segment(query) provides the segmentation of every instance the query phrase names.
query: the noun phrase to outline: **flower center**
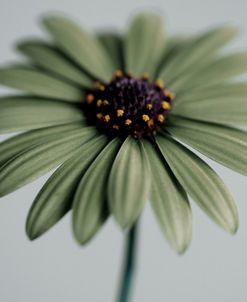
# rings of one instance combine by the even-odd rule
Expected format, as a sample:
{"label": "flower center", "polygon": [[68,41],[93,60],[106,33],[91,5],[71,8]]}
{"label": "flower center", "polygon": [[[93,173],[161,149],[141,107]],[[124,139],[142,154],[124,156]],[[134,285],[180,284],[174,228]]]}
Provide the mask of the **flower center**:
{"label": "flower center", "polygon": [[128,74],[125,74],[119,70],[114,73],[113,79],[107,85],[100,82],[96,82],[95,88],[86,91],[85,112],[90,123],[92,122],[97,125],[99,129],[108,135],[113,136],[117,135],[123,137],[130,135],[136,138],[141,138],[155,134],[165,122],[167,115],[170,111],[174,95],[166,88],[161,80],[157,80],[153,83],[149,82],[148,74],[144,74],[141,78],[135,78]]}

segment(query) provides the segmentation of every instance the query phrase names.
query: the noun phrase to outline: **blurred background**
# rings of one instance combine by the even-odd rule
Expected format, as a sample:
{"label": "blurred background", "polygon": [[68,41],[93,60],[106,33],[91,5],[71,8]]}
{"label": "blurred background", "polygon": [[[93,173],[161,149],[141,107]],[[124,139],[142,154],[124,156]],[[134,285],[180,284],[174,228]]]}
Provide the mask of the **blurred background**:
{"label": "blurred background", "polygon": [[[48,175],[0,200],[0,302],[7,302],[63,302],[67,301],[102,302],[115,302],[122,257],[124,235],[111,219],[94,240],[86,247],[79,247],[73,239],[70,226],[71,220],[69,214],[53,229],[35,242],[29,242],[25,234],[25,219],[32,201]],[[192,203],[194,222],[194,229],[192,245],[184,256],[178,256],[172,251],[161,234],[149,206],[147,206],[141,221],[141,234],[139,243],[138,268],[133,302],[159,302],[163,301],[176,302],[182,301],[197,302],[230,302],[234,301],[243,302],[247,301],[247,290],[246,286],[247,274],[247,179],[240,175],[207,160],[222,177],[231,190],[236,200],[240,215],[240,228],[236,236],[230,236],[219,229]],[[40,15],[50,12],[63,12],[73,17],[83,25],[91,29],[108,28],[114,26],[118,29],[123,29],[129,16],[140,9],[154,9],[162,13],[166,18],[168,30],[172,32],[183,31],[196,32],[213,25],[233,23],[242,29],[240,38],[230,47],[236,49],[247,48],[247,21],[246,16],[247,4],[245,0],[228,1],[222,0],[165,0],[149,0],[145,1],[131,0],[120,1],[108,0],[101,1],[67,0],[45,0],[41,1],[23,0],[0,0],[0,64],[15,61],[18,57],[14,50],[14,44],[18,39],[33,36],[45,36],[37,21]],[[8,91],[1,88],[0,93]],[[0,136],[1,141],[7,136]]]}

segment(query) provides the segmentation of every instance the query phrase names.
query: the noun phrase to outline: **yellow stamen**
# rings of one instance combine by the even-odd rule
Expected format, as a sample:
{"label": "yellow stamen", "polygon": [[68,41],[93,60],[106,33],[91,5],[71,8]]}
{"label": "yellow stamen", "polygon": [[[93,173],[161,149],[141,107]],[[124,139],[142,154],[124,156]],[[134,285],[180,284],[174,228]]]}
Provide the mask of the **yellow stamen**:
{"label": "yellow stamen", "polygon": [[142,119],[146,122],[148,122],[150,119],[148,115],[144,114],[143,116],[142,114]]}
{"label": "yellow stamen", "polygon": [[115,124],[113,126],[114,129],[119,130],[119,126]]}
{"label": "yellow stamen", "polygon": [[90,104],[94,101],[94,97],[95,98],[93,94],[88,94],[86,97],[86,101],[89,105]]}
{"label": "yellow stamen", "polygon": [[96,116],[100,121],[103,117],[103,114],[101,113],[97,113]]}
{"label": "yellow stamen", "polygon": [[147,104],[147,106],[146,106],[148,110],[151,110],[153,106],[151,105],[153,104]]}
{"label": "yellow stamen", "polygon": [[171,92],[168,93],[170,94],[166,95],[172,100],[175,98],[175,94]]}
{"label": "yellow stamen", "polygon": [[98,102],[96,103],[97,107],[100,107],[102,104],[102,100],[100,99],[96,101]]}
{"label": "yellow stamen", "polygon": [[164,88],[164,84],[163,80],[159,79],[158,78],[155,82],[155,84],[158,88],[163,89]]}
{"label": "yellow stamen", "polygon": [[105,106],[109,104],[108,100],[104,100],[103,103]]}
{"label": "yellow stamen", "polygon": [[161,114],[159,114],[157,119],[158,119],[159,122],[162,123],[165,121],[165,117]]}
{"label": "yellow stamen", "polygon": [[163,94],[164,92],[164,95],[172,100],[175,98],[175,94],[168,90],[169,89],[164,89]]}
{"label": "yellow stamen", "polygon": [[96,88],[102,91],[106,90],[105,89],[105,86],[103,84],[98,81],[96,81],[95,84]]}
{"label": "yellow stamen", "polygon": [[154,122],[151,118],[147,123],[149,128],[152,128],[154,126]]}
{"label": "yellow stamen", "polygon": [[120,109],[118,109],[117,112],[117,116],[120,117],[124,115],[124,110]]}
{"label": "yellow stamen", "polygon": [[107,122],[109,122],[111,118],[110,115],[105,115],[104,117],[104,121]]}
{"label": "yellow stamen", "polygon": [[129,119],[126,119],[125,121],[125,125],[129,125],[133,122]]}
{"label": "yellow stamen", "polygon": [[123,74],[122,70],[116,70],[114,74],[114,77],[116,78],[120,78],[124,75]]}
{"label": "yellow stamen", "polygon": [[170,103],[165,101],[162,101],[161,105],[164,110],[169,110],[171,107]]}
{"label": "yellow stamen", "polygon": [[144,72],[142,76],[142,79],[146,81],[149,79],[149,73],[148,72]]}

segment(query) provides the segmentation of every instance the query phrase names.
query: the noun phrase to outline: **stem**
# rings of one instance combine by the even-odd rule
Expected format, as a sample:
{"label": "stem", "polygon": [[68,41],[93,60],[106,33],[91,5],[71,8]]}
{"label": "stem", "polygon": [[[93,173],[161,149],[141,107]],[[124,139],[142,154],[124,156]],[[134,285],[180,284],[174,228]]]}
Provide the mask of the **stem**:
{"label": "stem", "polygon": [[135,271],[135,266],[136,262],[135,260],[137,244],[137,224],[135,224],[131,229],[129,232],[126,242],[125,253],[123,265],[123,271],[120,286],[119,294],[117,302],[128,302],[130,301],[130,297],[133,280]]}

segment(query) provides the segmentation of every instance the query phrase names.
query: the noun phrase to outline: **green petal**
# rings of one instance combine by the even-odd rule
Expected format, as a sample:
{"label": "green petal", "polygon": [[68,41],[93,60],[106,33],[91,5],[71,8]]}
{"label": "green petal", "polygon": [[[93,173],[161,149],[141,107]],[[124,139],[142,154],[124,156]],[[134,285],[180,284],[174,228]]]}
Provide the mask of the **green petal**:
{"label": "green petal", "polygon": [[109,214],[106,201],[106,189],[110,168],[120,146],[120,142],[116,137],[104,148],[82,178],[76,193],[73,205],[73,228],[75,237],[80,244],[85,244],[92,238],[104,223]]}
{"label": "green petal", "polygon": [[28,57],[36,64],[40,67],[44,68],[46,70],[51,72],[65,80],[71,81],[71,82],[84,87],[88,87],[92,85],[92,79],[69,61],[59,50],[52,46],[47,43],[40,40],[28,40],[30,41],[21,42],[18,46],[18,50]]}
{"label": "green petal", "polygon": [[224,126],[213,124],[200,122],[172,117],[169,120],[170,124],[167,128],[168,132],[177,137],[182,141],[189,145],[190,145],[202,153],[216,161],[240,173],[247,175],[247,136],[246,132],[236,129]]}
{"label": "green petal", "polygon": [[98,38],[110,57],[113,67],[114,65],[114,70],[119,70],[117,69],[123,70],[123,40],[121,36],[119,34],[106,32],[107,33],[102,33],[98,34]]}
{"label": "green petal", "polygon": [[195,38],[181,51],[173,58],[169,62],[160,73],[159,77],[160,77],[166,81],[168,80],[171,81],[173,80],[181,74],[184,73],[188,74],[192,70],[199,69],[207,63],[208,58],[211,58],[218,50],[224,46],[230,41],[237,35],[238,31],[235,27],[225,26],[208,31],[202,34]]}
{"label": "green petal", "polygon": [[97,78],[105,81],[109,81],[112,76],[113,71],[113,67],[109,58],[105,50],[97,39],[96,37],[81,28],[75,23],[73,21],[61,16],[52,16],[50,17],[46,17],[43,22],[47,29],[51,34],[59,46],[66,53],[77,63],[91,74]]}
{"label": "green petal", "polygon": [[225,96],[224,98],[206,99],[198,101],[188,101],[183,103],[177,104],[175,102],[172,110],[172,114],[183,117],[193,118],[197,120],[219,123],[224,124],[232,124],[247,125],[247,104],[246,95],[241,98]]}
{"label": "green petal", "polygon": [[230,233],[235,233],[238,227],[238,214],[232,197],[225,185],[215,172],[203,161],[197,156],[179,143],[168,137],[169,136],[163,137],[159,136],[156,141],[168,164],[178,180],[187,192],[198,204],[210,218],[214,220],[217,224]]}
{"label": "green petal", "polygon": [[26,224],[26,232],[31,240],[35,239],[43,234],[55,224],[71,209],[73,197],[77,186],[80,180],[93,160],[106,143],[106,136],[99,136],[83,145],[80,151],[76,153],[73,157],[60,166],[48,180],[37,196],[29,212]]}
{"label": "green petal", "polygon": [[199,70],[197,69],[189,75],[182,76],[175,81],[170,84],[169,88],[175,91],[186,91],[189,89],[201,87],[208,87],[222,82],[230,79],[233,77],[239,76],[247,73],[247,53],[236,53],[234,54],[226,55],[220,58],[215,59],[210,61],[205,67]]}
{"label": "green petal", "polygon": [[130,137],[128,137],[123,144],[113,164],[109,179],[108,188],[108,196],[110,209],[118,223],[124,228],[131,227],[140,215],[143,208],[149,196],[151,180],[150,174],[150,170],[147,157],[142,143]]}
{"label": "green petal", "polygon": [[167,38],[163,52],[162,56],[161,57],[160,63],[158,67],[159,71],[160,71],[165,68],[166,65],[176,56],[177,56],[180,51],[184,51],[182,50],[190,43],[192,38],[190,36],[184,35],[174,35],[174,36]]}
{"label": "green petal", "polygon": [[0,170],[0,197],[10,193],[24,185],[34,180],[44,174],[69,158],[73,156],[73,152],[76,152],[78,148],[96,134],[95,129],[91,127],[83,128],[81,129],[75,130],[68,133],[67,137],[59,139],[43,144],[35,146],[21,153],[5,164]]}
{"label": "green petal", "polygon": [[13,131],[33,129],[38,128],[61,124],[70,123],[78,121],[82,121],[84,117],[81,109],[73,104],[74,105],[64,102],[60,102],[53,100],[49,100],[32,97],[25,97],[16,96],[12,97],[8,97],[0,98],[0,133],[13,132]]}
{"label": "green petal", "polygon": [[238,82],[236,83],[221,83],[207,87],[196,87],[192,89],[187,90],[176,96],[176,100],[174,103],[174,107],[188,101],[191,102],[203,100],[203,101],[206,100],[222,98],[242,98],[246,97],[247,93],[247,83],[245,82]]}
{"label": "green petal", "polygon": [[149,72],[153,77],[154,68],[155,68],[162,53],[164,45],[164,29],[163,18],[159,15],[151,13],[141,13],[134,17],[134,18],[130,24],[130,26],[126,36],[125,47],[125,58],[126,70],[133,72],[135,76],[140,76],[144,72]]}
{"label": "green petal", "polygon": [[72,101],[80,100],[82,95],[82,90],[71,85],[61,80],[55,78],[43,72],[28,68],[18,67],[0,68],[0,85],[2,85],[17,89],[23,91],[31,93],[38,96],[57,99],[61,100]]}
{"label": "green petal", "polygon": [[162,161],[158,152],[155,152],[155,147],[147,142],[145,145],[150,163],[152,174],[152,179],[151,204],[162,231],[173,248],[179,253],[183,253],[190,244],[192,235],[192,215],[190,206],[186,194],[181,186],[177,181],[166,164]]}
{"label": "green petal", "polygon": [[83,125],[81,123],[74,123],[56,126],[48,127],[27,132],[10,138],[0,143],[0,167],[9,160],[18,154],[28,149],[33,146],[42,144],[49,141],[68,136],[67,132],[76,129],[82,128]]}

